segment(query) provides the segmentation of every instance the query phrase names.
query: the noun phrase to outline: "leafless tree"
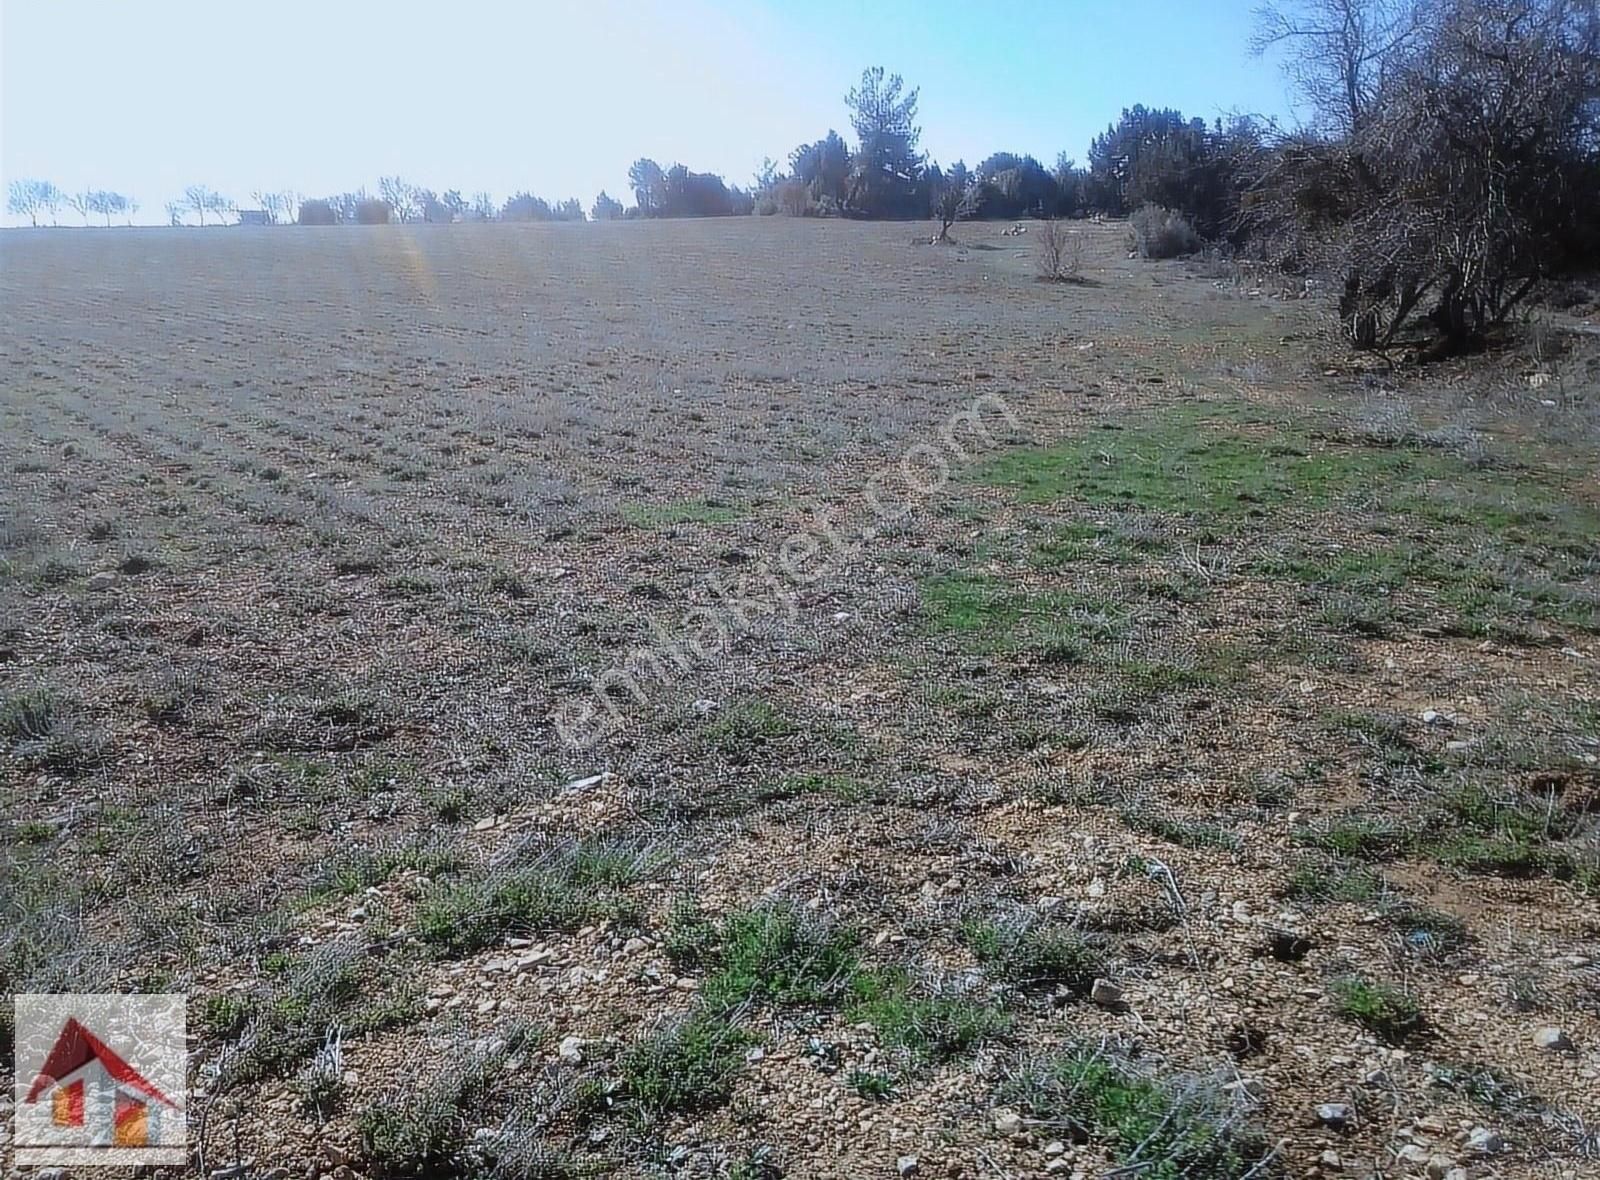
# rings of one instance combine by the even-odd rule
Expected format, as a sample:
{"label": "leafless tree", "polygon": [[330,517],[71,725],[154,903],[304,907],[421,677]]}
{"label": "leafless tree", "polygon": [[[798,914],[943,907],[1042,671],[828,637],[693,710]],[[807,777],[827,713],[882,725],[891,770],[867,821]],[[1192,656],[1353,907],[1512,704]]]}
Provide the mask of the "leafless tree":
{"label": "leafless tree", "polygon": [[1312,105],[1326,128],[1343,135],[1357,131],[1383,84],[1384,70],[1425,25],[1424,5],[1414,0],[1284,0],[1259,7],[1250,47],[1258,56],[1281,50],[1286,74]]}
{"label": "leafless tree", "polygon": [[935,191],[933,211],[940,223],[940,229],[934,240],[936,244],[948,242],[950,228],[956,222],[970,216],[976,211],[979,200],[980,186],[976,177],[968,174],[964,168],[952,168],[949,174],[942,176]]}
{"label": "leafless tree", "polygon": [[[1598,191],[1600,130],[1600,25],[1593,0],[1425,0],[1427,20],[1406,40],[1392,43],[1373,65],[1371,98],[1359,95],[1354,131],[1335,139],[1311,133],[1291,137],[1266,154],[1245,202],[1256,240],[1274,245],[1281,261],[1326,275],[1336,286],[1343,328],[1358,347],[1382,347],[1408,340],[1421,317],[1432,327],[1427,350],[1437,354],[1471,350],[1499,326],[1545,274],[1571,259]],[[1325,101],[1348,103],[1348,91]]]}
{"label": "leafless tree", "polygon": [[36,227],[39,223],[39,214],[47,208],[47,200],[48,190],[55,188],[50,182],[26,179],[12,180],[8,187],[7,211],[12,215],[29,217],[31,224]]}
{"label": "leafless tree", "polygon": [[1078,282],[1081,277],[1083,254],[1083,242],[1081,234],[1069,229],[1065,223],[1055,218],[1043,222],[1035,239],[1036,259],[1040,277],[1052,282]]}
{"label": "leafless tree", "polygon": [[404,223],[419,220],[422,214],[421,193],[416,186],[398,176],[380,177],[379,186],[380,196],[390,207],[396,220]]}
{"label": "leafless tree", "polygon": [[204,185],[196,184],[188,186],[185,190],[183,199],[184,207],[197,215],[201,226],[205,225],[205,213],[212,208],[214,195],[210,189]]}

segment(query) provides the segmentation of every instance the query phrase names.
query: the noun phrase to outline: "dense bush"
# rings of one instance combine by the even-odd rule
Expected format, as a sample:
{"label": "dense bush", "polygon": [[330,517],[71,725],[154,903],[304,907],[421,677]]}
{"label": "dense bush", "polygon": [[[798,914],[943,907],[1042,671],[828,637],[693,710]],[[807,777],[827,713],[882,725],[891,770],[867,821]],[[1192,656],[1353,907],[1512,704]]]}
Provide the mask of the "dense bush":
{"label": "dense bush", "polygon": [[382,199],[369,197],[356,202],[354,219],[358,224],[369,225],[379,225],[388,224],[391,218],[391,209],[388,203]]}
{"label": "dense bush", "polygon": [[1359,348],[1401,343],[1424,322],[1432,338],[1412,339],[1439,355],[1478,348],[1542,279],[1594,261],[1593,209],[1600,198],[1600,34],[1592,5],[1570,0],[1448,0],[1425,8],[1419,3],[1397,6],[1393,18],[1408,35],[1388,40],[1386,49],[1341,68],[1336,30],[1303,37],[1294,64],[1316,84],[1306,88],[1327,131],[1289,136],[1256,160],[1243,210],[1254,247],[1280,265],[1323,276],[1340,295],[1338,312],[1349,340]]}
{"label": "dense bush", "polygon": [[322,226],[339,224],[339,217],[337,212],[329,201],[322,199],[310,199],[301,203],[298,215],[298,224]]}
{"label": "dense bush", "polygon": [[1130,217],[1130,234],[1135,249],[1140,256],[1149,259],[1171,259],[1196,252],[1200,246],[1200,240],[1194,229],[1181,213],[1155,205],[1144,205]]}

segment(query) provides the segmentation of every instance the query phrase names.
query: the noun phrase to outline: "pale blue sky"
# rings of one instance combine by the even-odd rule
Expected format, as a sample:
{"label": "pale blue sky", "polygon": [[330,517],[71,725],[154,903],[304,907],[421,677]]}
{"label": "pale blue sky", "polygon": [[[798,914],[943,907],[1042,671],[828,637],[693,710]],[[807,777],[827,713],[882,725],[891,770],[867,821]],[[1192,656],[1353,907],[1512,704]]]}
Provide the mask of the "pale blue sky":
{"label": "pale blue sky", "polygon": [[995,5],[959,0],[875,3],[865,0],[676,0],[672,3],[319,2],[229,3],[0,0],[0,178],[49,178],[68,191],[104,186],[139,198],[142,221],[163,221],[162,204],[191,183],[204,182],[246,204],[251,190],[291,188],[310,196],[374,185],[379,175],[397,173],[431,188],[492,191],[498,201],[524,187],[550,199],[578,196],[586,209],[602,186],[626,201],[626,167],[639,155],[686,163],[745,185],[765,154],[783,161],[796,145],[834,128],[850,136],[842,96],[866,65],[881,64],[922,88],[923,147],[941,161],[976,162],[994,149],[1030,152],[1049,164],[1063,148],[1082,161],[1090,138],[1132,102],[1173,106],[1208,119],[1231,110],[1284,114],[1287,91],[1274,65],[1248,57],[1251,0],[1107,0]]}

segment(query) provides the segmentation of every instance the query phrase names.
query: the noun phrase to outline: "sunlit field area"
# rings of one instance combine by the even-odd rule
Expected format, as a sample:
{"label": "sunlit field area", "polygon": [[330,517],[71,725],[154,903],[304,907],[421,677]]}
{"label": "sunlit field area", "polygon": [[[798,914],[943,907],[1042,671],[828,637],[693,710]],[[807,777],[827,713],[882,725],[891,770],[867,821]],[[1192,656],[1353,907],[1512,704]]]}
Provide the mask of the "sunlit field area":
{"label": "sunlit field area", "polygon": [[960,223],[936,246],[927,224],[748,216],[689,221],[0,232],[0,977],[7,991],[187,991],[196,1164],[244,1177],[942,1177],[1591,1176],[1600,1143],[1600,339],[1549,308],[1527,312],[1527,349],[1422,367],[1349,353],[1300,284],[1225,263],[1133,259],[1124,222],[1062,221],[1072,281],[1040,280],[1042,223]]}

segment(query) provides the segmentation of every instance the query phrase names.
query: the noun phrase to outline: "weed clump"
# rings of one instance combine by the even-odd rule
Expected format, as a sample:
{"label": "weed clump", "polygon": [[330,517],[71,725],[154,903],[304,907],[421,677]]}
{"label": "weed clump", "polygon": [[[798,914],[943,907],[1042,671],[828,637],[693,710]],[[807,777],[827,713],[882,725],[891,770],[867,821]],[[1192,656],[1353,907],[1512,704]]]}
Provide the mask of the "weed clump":
{"label": "weed clump", "polygon": [[1424,1022],[1419,1006],[1408,993],[1389,983],[1372,981],[1360,976],[1348,976],[1334,982],[1332,991],[1338,1015],[1364,1026],[1388,1044],[1400,1045],[1422,1030]]}
{"label": "weed clump", "polygon": [[1113,1147],[1120,1165],[1117,1171],[1157,1180],[1239,1180],[1259,1173],[1269,1154],[1265,1139],[1220,1086],[1186,1075],[1161,1076],[1104,1050],[1084,1047],[1027,1065],[1001,1085],[1000,1099],[1032,1119],[1069,1130],[1075,1138],[1101,1140]]}

